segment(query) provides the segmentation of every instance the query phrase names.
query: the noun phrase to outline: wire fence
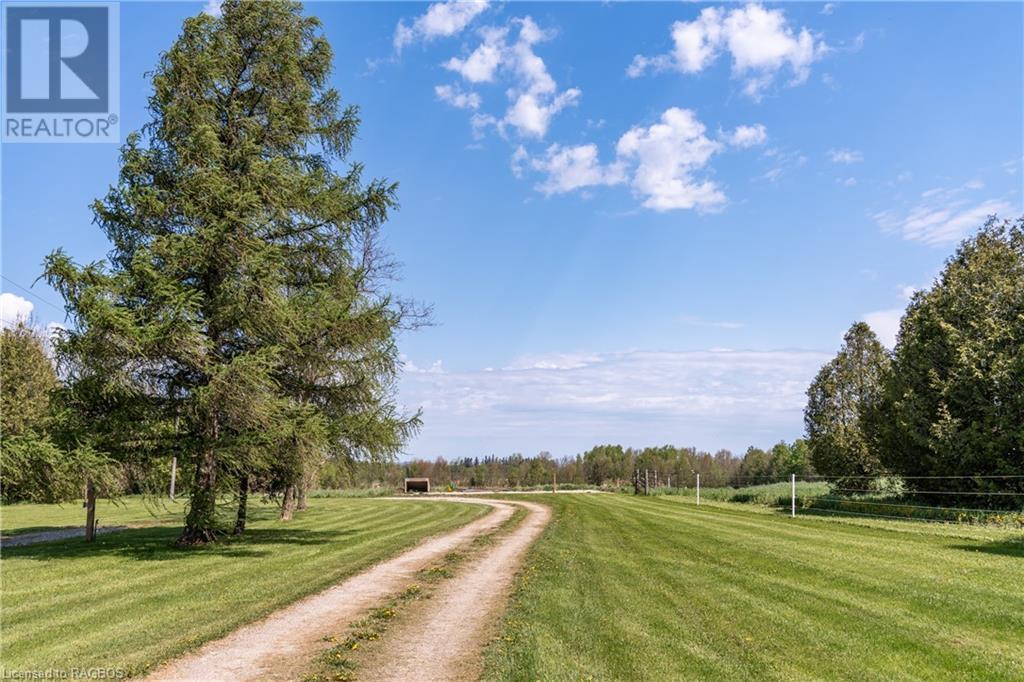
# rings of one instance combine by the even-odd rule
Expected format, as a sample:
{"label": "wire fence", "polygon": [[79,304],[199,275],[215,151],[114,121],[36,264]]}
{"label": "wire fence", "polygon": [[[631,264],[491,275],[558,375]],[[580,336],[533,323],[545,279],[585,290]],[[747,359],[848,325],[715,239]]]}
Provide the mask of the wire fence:
{"label": "wire fence", "polygon": [[1024,475],[930,476],[787,476],[733,476],[726,485],[704,486],[700,474],[694,474],[692,481],[678,480],[676,489],[663,491],[669,494],[681,494],[695,497],[697,503],[715,501],[763,504],[785,510],[792,516],[802,515],[899,520],[996,526],[1024,530]]}

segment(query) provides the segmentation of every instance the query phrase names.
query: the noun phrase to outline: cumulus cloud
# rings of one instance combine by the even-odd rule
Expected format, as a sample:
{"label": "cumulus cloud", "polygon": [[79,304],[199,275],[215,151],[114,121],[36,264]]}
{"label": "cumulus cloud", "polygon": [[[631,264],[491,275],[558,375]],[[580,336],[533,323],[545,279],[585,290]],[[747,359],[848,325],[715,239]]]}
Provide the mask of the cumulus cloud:
{"label": "cumulus cloud", "polygon": [[499,28],[489,27],[480,31],[484,41],[465,58],[452,57],[444,65],[447,69],[458,73],[466,80],[473,83],[492,82],[498,68],[502,62],[503,51],[507,49],[505,40],[508,32],[507,28]]}
{"label": "cumulus cloud", "polygon": [[767,138],[766,127],[762,124],[756,124],[754,125],[740,125],[733,131],[726,136],[726,141],[731,145],[743,148],[747,148],[759,145],[764,144]]}
{"label": "cumulus cloud", "polygon": [[[600,164],[598,149],[594,143],[570,147],[565,147],[555,144],[548,148],[543,157],[531,161],[532,168],[546,174],[546,179],[537,185],[537,189],[547,195],[563,193],[590,186],[619,184],[626,180],[625,170],[621,162],[605,165]],[[521,160],[526,151],[519,146],[513,160],[514,164],[517,157]]]}
{"label": "cumulus cloud", "polygon": [[1016,212],[1017,208],[1007,200],[998,198],[980,199],[972,195],[984,186],[976,183],[968,183],[956,188],[935,188],[921,193],[918,203],[907,209],[892,209],[874,214],[874,218],[884,231],[900,233],[906,240],[917,241],[931,245],[943,245],[957,242],[982,226],[990,215],[1008,215]]}
{"label": "cumulus cloud", "polygon": [[449,0],[430,5],[425,13],[408,24],[403,20],[397,24],[393,39],[393,45],[396,52],[400,52],[405,47],[419,40],[428,42],[437,38],[454,36],[464,30],[476,17],[487,9],[489,4],[486,0]]}
{"label": "cumulus cloud", "polygon": [[833,163],[842,164],[849,164],[858,163],[863,161],[863,154],[859,151],[847,149],[833,149],[828,152],[828,156]]}
{"label": "cumulus cloud", "polygon": [[4,327],[14,326],[19,320],[23,322],[28,322],[31,316],[34,306],[30,301],[17,295],[6,292],[0,294],[0,323]]}
{"label": "cumulus cloud", "polygon": [[685,209],[711,211],[722,207],[726,201],[725,193],[711,180],[696,177],[698,173],[705,169],[713,155],[725,149],[727,145],[746,148],[761,143],[768,137],[764,125],[742,126],[723,136],[724,142],[711,139],[693,111],[674,107],[664,111],[658,122],[648,126],[635,126],[623,134],[617,142],[615,159],[607,163],[600,162],[598,145],[592,143],[574,146],[551,145],[541,157],[531,158],[522,146],[518,147],[512,159],[513,174],[521,178],[527,160],[530,168],[547,177],[535,187],[546,195],[559,194],[594,186],[628,183],[636,196],[641,198],[645,207],[658,211]]}
{"label": "cumulus cloud", "polygon": [[743,7],[730,9],[712,7],[704,8],[694,21],[676,21],[671,28],[673,47],[671,53],[653,56],[636,55],[627,69],[627,76],[638,77],[647,72],[671,69],[690,74],[701,72],[726,52],[731,56],[733,76],[744,81],[743,92],[758,100],[766,88],[773,83],[778,73],[787,67],[791,75],[789,85],[803,83],[809,75],[811,65],[831,49],[805,27],[797,31],[790,26],[782,9],[769,10],[758,4],[749,4]]}
{"label": "cumulus cloud", "polygon": [[511,20],[516,30],[514,42],[510,40],[511,27],[486,27],[480,31],[482,42],[465,57],[453,57],[444,64],[445,68],[457,73],[469,83],[494,83],[503,72],[508,75],[512,85],[506,91],[509,103],[503,117],[477,118],[473,120],[474,132],[479,134],[492,125],[504,136],[511,129],[522,137],[542,138],[546,135],[553,117],[567,107],[575,105],[582,93],[579,89],[569,88],[560,92],[544,61],[534,50],[536,45],[552,38],[554,33],[542,29],[530,16]]}
{"label": "cumulus cloud", "polygon": [[632,161],[637,164],[631,183],[634,192],[643,198],[643,205],[656,211],[683,209],[713,210],[722,206],[726,200],[725,195],[713,181],[695,178],[694,173],[706,166],[712,155],[721,150],[722,145],[706,136],[705,127],[690,110],[673,107],[663,112],[660,122],[647,127],[637,126],[626,132],[619,140],[616,149],[620,158]]}
{"label": "cumulus cloud", "polygon": [[435,87],[435,94],[438,99],[451,105],[457,108],[466,109],[477,109],[481,104],[481,98],[476,92],[464,92],[456,86],[448,85],[439,85]]}
{"label": "cumulus cloud", "polygon": [[485,454],[477,448],[486,447],[502,452],[550,449],[557,455],[570,455],[603,441],[641,445],[670,442],[693,444],[710,449],[729,446],[739,451],[747,445],[794,438],[801,433],[806,387],[820,366],[830,358],[824,353],[809,351],[751,351],[709,350],[686,352],[631,351],[607,353],[562,353],[521,358],[500,369],[405,373],[400,393],[403,403],[424,408],[424,429],[409,449],[423,455],[467,456]]}

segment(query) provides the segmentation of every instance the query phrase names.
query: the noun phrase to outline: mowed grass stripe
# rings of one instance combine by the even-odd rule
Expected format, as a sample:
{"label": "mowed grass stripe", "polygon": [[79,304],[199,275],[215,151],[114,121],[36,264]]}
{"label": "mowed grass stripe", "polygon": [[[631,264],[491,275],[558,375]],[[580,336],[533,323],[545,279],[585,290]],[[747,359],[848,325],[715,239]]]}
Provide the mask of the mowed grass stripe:
{"label": "mowed grass stripe", "polygon": [[[75,614],[78,618],[65,616],[67,625],[72,629],[79,627],[85,630],[101,628],[105,625],[116,628],[121,627],[116,616],[139,599],[138,594],[145,594],[158,603],[163,597],[172,598],[181,588],[177,584],[182,578],[174,564],[173,559],[164,566],[140,575],[130,566],[106,573],[106,589],[72,593],[53,593],[56,598],[26,603],[25,609],[42,608],[42,615]],[[239,593],[248,599],[250,590],[241,579],[250,569],[244,561],[223,561],[224,557],[215,554],[206,557],[208,566],[202,572],[201,579],[212,586],[239,585],[244,589]],[[349,549],[357,550],[366,542],[387,542],[430,519],[411,518],[382,532],[381,528],[387,523],[387,519],[378,519],[374,525],[362,527],[355,535],[346,538]],[[158,544],[166,548],[176,536],[177,529],[167,529],[160,533]],[[46,630],[48,625],[33,613],[34,627]],[[347,524],[358,528],[362,521],[347,515]],[[327,524],[310,524],[308,529],[313,531],[324,528]],[[22,631],[27,636],[34,633],[31,625]],[[225,592],[215,594],[219,602],[224,602]],[[18,626],[17,618],[10,618],[7,625]],[[122,539],[120,543],[130,545],[132,539]],[[239,543],[238,547],[244,554],[246,545]],[[325,573],[325,580],[331,580],[331,573]],[[327,554],[323,557],[329,562],[334,560]]]}
{"label": "mowed grass stripe", "polygon": [[[32,603],[27,603],[20,611],[28,612],[32,620],[27,624],[19,624],[16,614],[7,622],[9,626],[16,627],[30,645],[39,634],[46,638],[51,623],[58,619],[70,632],[89,632],[86,641],[116,635],[116,630],[124,627],[121,616],[128,610],[139,608],[159,608],[161,604],[178,596],[181,578],[173,564],[146,574],[143,580],[123,568],[117,575],[107,575],[107,590],[73,594],[58,594],[48,602],[35,602],[43,607],[40,614],[32,612]],[[259,599],[259,591],[244,580],[250,569],[244,561],[223,562],[219,559],[201,574],[203,582],[209,584],[208,593],[222,585],[239,586],[232,590],[219,589],[211,595],[225,611],[247,612],[254,599]],[[346,538],[347,549],[356,554],[367,543],[386,543],[399,540],[401,536],[430,519],[411,518],[400,524],[385,528],[386,519],[374,519],[374,525],[359,525],[361,520],[350,518],[349,522],[360,530]],[[332,584],[339,567],[335,565],[329,552],[321,556],[305,558],[308,568],[313,568],[315,561],[323,565],[325,584]],[[290,590],[282,589],[274,601],[281,606],[295,600]],[[176,537],[177,529],[167,529],[170,533],[164,533],[161,542],[168,544]],[[76,639],[66,641],[69,651],[75,651]],[[138,595],[148,595],[141,602]],[[324,526],[313,525],[311,531]]]}
{"label": "mowed grass stripe", "polygon": [[557,508],[554,520],[528,557],[527,566],[498,641],[487,650],[487,679],[598,679],[1024,679],[1024,552],[995,545],[989,531],[962,530],[957,537],[912,523],[882,529],[850,524],[832,524],[737,508],[700,506],[668,499],[566,495],[548,499]]}
{"label": "mowed grass stripe", "polygon": [[[28,590],[21,591],[12,587],[4,595],[19,605],[5,605],[5,622],[17,625],[19,615],[30,614],[40,627],[46,627],[45,622],[38,621],[34,612],[40,609],[49,609],[78,614],[83,606],[101,604],[102,609],[81,617],[90,619],[107,611],[115,612],[134,598],[133,592],[160,594],[177,592],[176,581],[169,578],[179,570],[172,559],[142,574],[138,573],[134,562],[118,562],[116,558],[104,557],[111,560],[105,572],[105,580],[87,591],[76,591],[77,581],[81,580],[83,571],[96,570],[91,562],[82,561],[78,571],[58,583],[52,581],[31,585]],[[325,518],[317,524],[317,516],[311,514],[303,525],[302,531],[323,531],[335,525],[353,530],[347,541],[354,548],[362,542],[387,540],[434,517],[410,518],[400,524],[389,526],[387,534],[380,535],[388,520],[376,518],[375,513],[367,509],[358,517],[351,510],[334,520]],[[176,527],[157,530],[125,531],[117,536],[100,537],[95,548],[87,548],[80,544],[62,542],[53,550],[70,556],[93,555],[104,548],[138,548],[143,541],[155,551],[166,551],[180,531]],[[245,562],[233,561],[220,565],[222,548],[217,548],[217,553],[205,557],[213,570],[204,574],[205,581],[213,577],[230,582],[234,575],[226,570],[230,568],[239,573],[249,570]],[[240,557],[248,552],[246,543],[234,543]],[[180,558],[181,553],[168,553],[171,557]],[[366,525],[366,519],[374,520],[372,525]]]}
{"label": "mowed grass stripe", "polygon": [[[969,635],[995,651],[1013,651],[1015,642],[1019,647],[1018,632],[1007,624],[1005,615],[959,587],[937,593],[929,580],[938,576],[925,575],[925,580],[907,584],[911,599],[905,593],[893,596],[893,585],[886,585],[884,580],[852,580],[849,571],[859,563],[857,557],[845,557],[833,562],[808,563],[795,554],[774,559],[774,565],[760,566],[757,579],[747,580],[744,575],[720,571],[718,577],[741,585],[752,592],[765,592],[780,600],[788,598],[801,605],[819,602],[822,610],[837,608],[848,618],[861,618],[870,625],[885,617],[900,617],[907,628],[917,630],[911,637],[917,641],[934,641],[928,655],[943,656],[947,647],[963,641]],[[957,629],[951,629],[945,615],[949,610],[958,610],[967,622]],[[766,549],[763,539],[757,537],[748,548],[756,556]],[[703,563],[714,570],[715,550],[711,549],[702,555]],[[927,608],[907,608],[928,601]],[[829,566],[835,566],[840,570],[830,571]],[[917,565],[921,565],[922,557],[917,557]],[[779,572],[793,577],[778,576]],[[797,617],[794,622],[804,622]]]}
{"label": "mowed grass stripe", "polygon": [[[894,586],[911,591],[919,600],[908,602],[914,604],[926,600],[933,606],[957,609],[977,627],[990,626],[996,630],[988,634],[995,636],[1007,634],[1005,616],[982,606],[991,598],[1002,599],[1008,590],[1018,587],[1013,572],[991,576],[1000,585],[990,587],[980,584],[974,574],[984,569],[976,553],[957,551],[952,560],[937,564],[928,561],[933,551],[899,552],[899,561],[890,556],[876,557],[870,564],[863,561],[864,547],[858,547],[856,553],[828,549],[818,540],[809,546],[796,547],[782,534],[778,544],[792,547],[792,552],[782,552],[778,561],[784,562],[796,578],[781,581],[786,589],[812,591],[836,587],[835,577],[840,573],[843,579],[838,584],[843,586],[852,603],[867,601],[868,607],[897,609],[901,606],[892,600],[885,604],[886,594],[892,594]],[[719,528],[717,535],[733,547],[741,545],[754,552],[770,552],[775,533],[748,536],[729,528]],[[1024,628],[1024,608],[1009,617]],[[690,517],[679,521],[686,524],[700,524],[700,517]],[[911,613],[918,619],[927,617],[925,611],[917,610]],[[944,589],[938,592],[934,589],[936,581],[942,582]],[[936,622],[937,629],[944,629],[944,619]],[[792,521],[780,520],[776,525],[784,525]],[[900,603],[908,603],[901,596]],[[877,571],[883,566],[884,574]],[[1020,604],[1024,605],[1024,593]]]}
{"label": "mowed grass stripe", "polygon": [[[849,542],[840,542],[837,547],[821,540],[828,535],[828,528],[819,529],[811,536],[795,536],[779,526],[800,522],[779,518],[773,527],[756,524],[751,528],[764,532],[752,533],[745,527],[740,528],[730,523],[716,525],[716,537],[731,544],[740,544],[753,550],[787,545],[798,551],[782,556],[788,561],[816,571],[837,563],[847,562],[843,574],[854,574],[876,584],[891,585],[894,577],[904,579],[908,586],[921,585],[921,577],[945,580],[953,586],[963,583],[978,591],[1000,596],[1005,589],[1014,588],[1015,574],[988,576],[994,584],[991,588],[978,584],[973,575],[985,569],[985,562],[979,562],[978,553],[958,552],[950,559],[958,568],[956,574],[950,575],[950,561],[941,566],[921,562],[922,558],[931,555],[935,543],[934,539],[922,547],[910,542],[903,543],[900,537],[880,536],[885,542],[891,538],[898,546],[882,557],[874,557],[867,569],[862,570],[863,552],[873,549],[876,544],[862,542],[852,546]],[[671,518],[676,525],[697,528],[707,520],[699,514],[674,514]],[[884,566],[887,570],[885,580],[877,580],[877,573],[868,571],[878,566]],[[983,542],[958,540],[955,544],[984,546]],[[959,599],[959,593],[950,590],[947,596]],[[650,509],[642,513],[657,514],[656,510]]]}
{"label": "mowed grass stripe", "polygon": [[246,536],[198,550],[176,550],[171,545],[178,532],[176,528],[152,528],[102,536],[92,548],[78,540],[12,549],[4,552],[4,646],[0,662],[5,669],[116,667],[138,674],[205,641],[216,638],[304,596],[316,592],[431,535],[444,532],[486,514],[490,509],[477,505],[339,498],[311,499],[311,508],[288,523],[277,522],[270,509],[258,510]]}

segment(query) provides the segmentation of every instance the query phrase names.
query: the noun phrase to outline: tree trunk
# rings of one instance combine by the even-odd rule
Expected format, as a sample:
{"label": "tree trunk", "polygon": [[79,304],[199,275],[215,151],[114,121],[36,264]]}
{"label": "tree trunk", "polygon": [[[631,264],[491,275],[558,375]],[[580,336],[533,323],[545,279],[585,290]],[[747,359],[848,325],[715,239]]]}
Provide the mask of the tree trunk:
{"label": "tree trunk", "polygon": [[90,543],[95,539],[96,523],[95,512],[96,514],[96,491],[91,479],[86,484],[86,500],[85,504],[86,510],[86,515],[85,540]]}
{"label": "tree trunk", "polygon": [[236,521],[233,531],[233,535],[239,535],[243,533],[246,525],[247,511],[247,499],[250,483],[249,478],[249,474],[244,474],[239,481],[239,497]]}
{"label": "tree trunk", "polygon": [[215,540],[216,464],[213,448],[209,448],[202,453],[196,469],[195,479],[190,492],[190,503],[185,528],[177,540],[178,546],[189,546],[203,544]]}
{"label": "tree trunk", "polygon": [[305,480],[302,481],[297,490],[297,510],[302,511],[308,509],[307,496],[307,486]]}
{"label": "tree trunk", "polygon": [[175,501],[175,488],[176,484],[177,464],[177,455],[172,457],[171,471],[170,486],[169,497],[172,502]]}
{"label": "tree trunk", "polygon": [[286,521],[292,519],[295,505],[295,485],[288,485],[285,490],[280,519]]}

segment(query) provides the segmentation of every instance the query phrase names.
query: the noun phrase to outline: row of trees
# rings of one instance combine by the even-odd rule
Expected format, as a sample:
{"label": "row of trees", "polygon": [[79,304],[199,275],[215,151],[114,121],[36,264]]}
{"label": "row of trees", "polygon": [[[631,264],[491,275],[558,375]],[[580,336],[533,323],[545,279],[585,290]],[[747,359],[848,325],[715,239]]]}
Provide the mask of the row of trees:
{"label": "row of trees", "polygon": [[[813,466],[824,475],[841,477],[902,476],[908,489],[959,492],[1024,492],[1024,218],[1014,221],[991,219],[978,233],[961,244],[931,288],[915,293],[903,317],[894,351],[886,351],[866,323],[852,325],[837,356],[822,368],[809,389],[805,419]],[[1003,501],[1023,499],[1009,495]]]}
{"label": "row of trees", "polygon": [[[31,397],[33,428],[6,423],[25,410],[4,405],[4,496],[8,499],[60,498],[83,482],[91,492],[111,469],[137,489],[164,487],[172,455],[190,498],[180,545],[200,544],[215,539],[217,500],[229,492],[237,498],[236,532],[244,532],[247,497],[253,489],[281,495],[287,518],[329,459],[387,459],[419,425],[419,414],[402,414],[392,398],[399,362],[395,332],[424,323],[426,312],[387,293],[396,266],[378,246],[380,228],[396,205],[396,185],[383,180],[364,181],[362,165],[346,161],[360,121],[355,107],[341,108],[339,94],[327,84],[333,55],[314,18],[304,17],[297,3],[224,1],[219,18],[203,14],[186,20],[181,36],[161,58],[152,78],[149,124],[126,139],[117,183],[93,207],[96,222],[113,245],[107,261],[81,266],[59,249],[46,259],[43,277],[64,299],[70,325],[53,341],[58,373],[43,368],[36,352],[39,391]],[[73,464],[77,475],[55,476],[57,460]],[[22,329],[9,337],[12,348],[29,333]]]}
{"label": "row of trees", "polygon": [[804,476],[813,475],[806,441],[798,440],[793,443],[780,442],[767,451],[751,446],[741,458],[726,449],[713,454],[692,448],[679,448],[670,445],[637,449],[614,445],[600,445],[574,457],[554,458],[547,451],[530,458],[517,453],[507,457],[495,457],[427,460],[417,459],[401,463],[365,462],[330,465],[320,477],[324,487],[352,487],[361,488],[377,486],[399,487],[404,477],[430,477],[434,486],[475,487],[490,488],[548,486],[555,481],[562,484],[620,487],[627,484],[636,469],[648,471],[652,485],[692,486],[698,473],[706,486],[739,486],[775,480],[794,474]]}

